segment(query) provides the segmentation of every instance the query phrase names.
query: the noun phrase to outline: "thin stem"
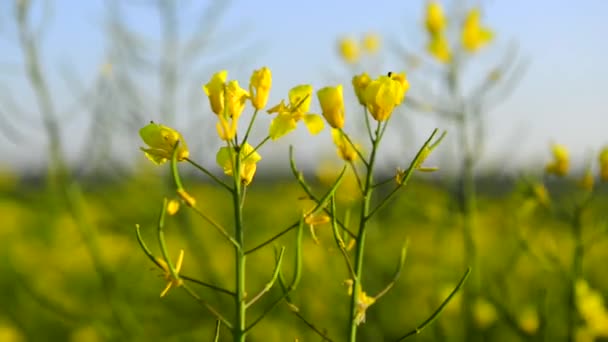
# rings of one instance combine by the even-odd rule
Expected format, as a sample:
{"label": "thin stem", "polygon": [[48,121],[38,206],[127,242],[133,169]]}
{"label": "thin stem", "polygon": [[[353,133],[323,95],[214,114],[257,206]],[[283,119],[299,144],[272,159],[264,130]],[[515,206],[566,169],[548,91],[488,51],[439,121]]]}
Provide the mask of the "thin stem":
{"label": "thin stem", "polygon": [[221,323],[223,323],[219,320],[217,320],[216,323],[216,325],[214,333],[214,337],[213,341],[215,342],[219,342],[220,333]]}
{"label": "thin stem", "polygon": [[349,161],[349,163],[354,174],[359,188],[362,193],[363,193],[363,187],[361,179],[358,171],[353,161]]}
{"label": "thin stem", "polygon": [[[220,287],[216,285],[210,284],[186,275],[180,275],[180,278],[186,281],[188,281],[199,285],[205,287],[218,291],[218,292],[227,294],[235,297],[235,293],[226,289]],[[139,244],[142,249],[146,255],[156,266],[162,270],[163,268],[151,252],[142,238],[140,230],[140,227],[137,223],[135,227],[136,229],[136,237]]]}
{"label": "thin stem", "polygon": [[359,157],[362,162],[369,168],[369,165],[366,160],[362,153],[359,150],[352,141],[348,135],[348,134],[345,133],[341,127],[340,130],[341,134],[345,137],[347,141],[355,151]]}
{"label": "thin stem", "polygon": [[259,300],[260,298],[272,288],[278,277],[279,272],[281,268],[282,263],[285,250],[285,249],[286,248],[282,247],[272,275],[271,279],[258,294],[251,299],[246,305],[246,307],[249,307]]}
{"label": "thin stem", "polygon": [[254,252],[262,248],[271,243],[282,236],[298,226],[300,221],[298,221],[274,236],[262,243],[255,247],[245,251],[246,255]]}
{"label": "thin stem", "polygon": [[166,213],[166,209],[168,201],[164,197],[161,211],[159,217],[157,228],[158,238],[161,251],[163,258],[167,265],[170,273],[173,278],[177,280],[180,279],[179,275],[173,264],[173,263],[169,255],[164,235],[164,224]]}
{"label": "thin stem", "polygon": [[430,149],[434,149],[442,140],[445,135],[445,131],[436,142],[432,143],[433,138],[437,133],[439,129],[434,129],[429,137],[422,146],[410,164],[404,175],[401,179],[399,184],[386,196],[382,199],[378,205],[369,213],[368,218],[372,217],[375,213],[388,203],[388,202],[396,193],[401,187],[405,186],[420,163],[422,158],[424,157],[425,150]]}
{"label": "thin stem", "polygon": [[193,298],[206,309],[218,320],[231,329],[232,329],[232,324],[225,318],[221,315],[221,313],[208,303],[204,300],[186,284],[181,285],[183,286],[179,286],[182,288]]}
{"label": "thin stem", "polygon": [[[299,312],[299,308],[294,304],[287,292],[284,298],[291,312],[293,312],[296,316],[299,319],[308,327],[316,333],[325,341],[332,342],[332,340],[328,337],[326,332],[322,331],[318,328],[312,323],[308,320]],[[279,276],[279,283],[284,292],[286,291],[285,283],[282,277],[283,276]]]}
{"label": "thin stem", "polygon": [[296,248],[295,269],[291,284],[288,288],[285,287],[282,275],[282,273],[279,268],[278,278],[280,283],[283,290],[282,296],[278,298],[269,305],[258,318],[253,321],[245,330],[245,332],[249,331],[254,327],[284,299],[288,298],[289,293],[294,290],[297,286],[299,282],[301,276],[302,264],[302,239],[304,222],[302,218],[298,226],[298,231],[296,239]]}
{"label": "thin stem", "polygon": [[394,177],[390,177],[373,185],[374,188],[379,187],[386,184],[391,183],[395,181],[395,177],[393,176]]}
{"label": "thin stem", "polygon": [[257,116],[259,110],[257,109],[255,109],[254,113],[251,120],[250,121],[245,135],[242,141],[242,145],[244,145],[246,143],[248,139],[253,126],[253,124]]}
{"label": "thin stem", "polygon": [[265,143],[269,141],[270,137],[271,136],[266,136],[262,141],[255,146],[253,150],[244,157],[243,160],[245,160],[254,153],[258,151],[258,149],[262,147]]}
{"label": "thin stem", "polygon": [[369,162],[367,164],[367,172],[361,204],[361,211],[359,225],[359,231],[356,240],[356,247],[354,271],[355,276],[353,280],[353,290],[351,296],[351,301],[349,317],[348,338],[349,342],[355,342],[357,333],[357,324],[356,319],[358,308],[358,298],[362,288],[361,284],[363,267],[363,260],[366,236],[368,216],[370,208],[371,199],[373,192],[373,174],[376,155],[380,139],[378,139],[381,128],[381,122],[378,122],[376,130],[376,137],[373,141]]}
{"label": "thin stem", "polygon": [[35,98],[42,117],[43,125],[46,131],[48,141],[49,157],[50,162],[49,169],[49,174],[51,182],[56,183],[54,186],[61,184],[67,176],[67,170],[62,145],[61,134],[54,106],[47,82],[42,71],[42,67],[40,63],[40,55],[37,48],[37,42],[28,22],[30,15],[31,5],[27,2],[23,2],[18,5],[16,14],[18,33],[20,45],[25,61],[24,65],[28,80],[35,94]]}
{"label": "thin stem", "polygon": [[417,334],[421,333],[424,328],[435,321],[447,305],[456,294],[461,288],[464,284],[472,269],[469,267],[457,285],[447,298],[440,305],[431,316],[428,317],[425,321],[415,328],[409,332],[397,339],[396,342],[401,341],[407,338]]}
{"label": "thin stem", "polygon": [[374,297],[376,301],[382,297],[389,292],[391,288],[392,288],[399,278],[404,265],[407,253],[407,249],[409,244],[409,240],[406,240],[401,250],[399,261],[395,272],[390,283]]}
{"label": "thin stem", "polygon": [[240,246],[239,242],[230,235],[221,225],[201,211],[198,207],[194,206],[195,207],[191,207],[198,215],[214,227],[221,234],[230,242],[236,247]]}
{"label": "thin stem", "polygon": [[184,159],[187,161],[196,168],[203,172],[204,173],[208,176],[214,181],[218,184],[231,192],[233,191],[233,189],[205,168],[192,160],[189,158]]}
{"label": "thin stem", "polygon": [[356,278],[356,274],[347,252],[346,249],[346,245],[339,233],[338,228],[336,216],[336,207],[335,198],[331,198],[331,208],[332,228],[334,237],[336,244],[341,252],[343,256],[349,270],[349,274],[352,279]]}
{"label": "thin stem", "polygon": [[[289,154],[290,156],[290,164],[292,172],[301,187],[309,197],[310,199],[314,201],[319,205],[322,201],[316,196],[315,196],[310,187],[305,181],[302,173],[297,168],[293,154],[293,146],[290,146]],[[348,229],[346,225],[339,220],[337,222],[340,227],[351,237],[355,239],[356,235]],[[326,208],[323,208],[324,212],[329,215],[330,211]],[[325,194],[327,196],[331,193],[329,192]],[[325,199],[330,198],[328,197],[324,197]]]}
{"label": "thin stem", "polygon": [[365,122],[368,134],[370,141],[371,142],[373,143],[374,138],[373,137],[373,133],[371,127],[368,111],[366,106],[362,106],[364,107],[364,114]]}

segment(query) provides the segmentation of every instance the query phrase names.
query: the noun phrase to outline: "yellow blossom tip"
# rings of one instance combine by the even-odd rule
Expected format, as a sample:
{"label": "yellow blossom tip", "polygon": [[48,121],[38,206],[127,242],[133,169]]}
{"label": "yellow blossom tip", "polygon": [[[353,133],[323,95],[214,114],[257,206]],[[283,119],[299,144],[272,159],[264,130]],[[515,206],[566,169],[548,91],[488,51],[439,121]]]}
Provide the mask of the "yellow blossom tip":
{"label": "yellow blossom tip", "polygon": [[196,205],[196,199],[183,189],[178,189],[177,192],[178,195],[188,206],[193,207]]}
{"label": "yellow blossom tip", "polygon": [[338,43],[339,53],[342,58],[348,63],[355,64],[359,59],[360,51],[356,40],[352,38],[348,37],[341,39]]}
{"label": "yellow blossom tip", "polygon": [[174,199],[172,199],[168,202],[167,207],[167,213],[170,215],[175,215],[178,211],[180,207],[180,202]]}
{"label": "yellow blossom tip", "polygon": [[181,134],[173,128],[152,122],[139,130],[140,137],[149,148],[141,148],[147,158],[156,164],[162,164],[171,158],[175,147],[179,141],[179,144],[177,154],[177,161],[185,161],[189,156],[189,151],[186,143]]}

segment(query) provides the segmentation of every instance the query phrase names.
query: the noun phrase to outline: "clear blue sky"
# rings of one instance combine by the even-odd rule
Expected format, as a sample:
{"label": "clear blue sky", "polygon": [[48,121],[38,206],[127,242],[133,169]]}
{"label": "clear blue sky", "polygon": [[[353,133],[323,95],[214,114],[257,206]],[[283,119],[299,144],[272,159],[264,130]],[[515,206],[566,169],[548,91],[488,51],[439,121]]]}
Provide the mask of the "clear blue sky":
{"label": "clear blue sky", "polygon": [[[549,157],[547,147],[550,142],[559,142],[571,147],[574,160],[580,162],[608,142],[608,108],[606,104],[608,75],[608,45],[605,38],[608,33],[608,0],[571,0],[495,0],[485,2],[484,21],[498,33],[495,48],[479,56],[480,61],[490,61],[499,54],[495,52],[513,40],[519,44],[522,56],[529,61],[528,71],[520,85],[509,99],[489,114],[489,161],[495,161],[491,156],[508,150],[514,136],[518,137],[517,152],[511,154],[508,163],[523,164],[533,160],[542,163]],[[331,82],[349,83],[350,74],[337,57],[335,43],[337,38],[346,35],[360,35],[371,30],[384,37],[385,42],[398,41],[414,51],[421,51],[425,43],[421,24],[424,0],[392,1],[325,1],[319,0],[297,1],[262,0],[256,1],[238,0],[233,2],[221,23],[220,32],[226,32],[244,42],[261,42],[254,54],[237,58],[238,66],[219,63],[218,67],[229,69],[231,76],[246,84],[251,70],[262,65],[268,65],[273,71],[274,81],[271,102],[277,101],[285,95],[290,86],[301,83],[311,83],[317,88]],[[104,4],[101,0],[78,1],[57,0],[55,4],[44,47],[45,65],[51,70],[67,60],[85,78],[91,78],[97,71],[101,62],[105,43],[103,31]],[[8,6],[11,1],[5,0],[0,6],[0,83],[15,90],[24,87],[18,67],[20,59]],[[28,164],[42,157],[44,138],[34,137],[27,140],[29,154],[24,158],[23,147],[2,142],[0,164],[13,164],[14,158],[20,158],[21,163]],[[154,12],[136,4],[130,7],[130,22],[147,36],[158,37],[158,20]],[[419,134],[418,143],[435,123],[419,114],[408,113]],[[402,69],[393,56],[384,58],[388,70]],[[183,24],[186,31],[195,25],[193,15],[185,15]],[[215,41],[216,50],[220,52],[232,41]],[[305,138],[307,133],[299,132],[293,139]],[[205,2],[192,1],[194,9]],[[55,74],[53,81],[60,81]]]}

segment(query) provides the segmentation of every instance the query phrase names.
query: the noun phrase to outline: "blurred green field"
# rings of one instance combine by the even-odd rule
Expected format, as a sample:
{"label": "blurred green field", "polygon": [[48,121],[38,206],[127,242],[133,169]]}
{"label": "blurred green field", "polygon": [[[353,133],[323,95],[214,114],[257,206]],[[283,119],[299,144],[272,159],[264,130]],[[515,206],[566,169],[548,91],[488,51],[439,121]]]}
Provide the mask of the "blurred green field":
{"label": "blurred green field", "polygon": [[[43,185],[30,185],[24,180],[4,174],[0,183],[0,341],[144,341],[153,340],[176,341],[212,340],[215,322],[212,316],[180,289],[172,289],[166,297],[158,299],[165,282],[136,242],[134,226],[140,223],[144,237],[154,254],[160,255],[155,233],[161,199],[173,193],[155,175],[139,174],[121,182],[89,182],[84,185],[85,215],[107,274],[99,273],[87,247],[86,236],[69,213]],[[515,184],[505,183],[500,187],[490,179],[481,184],[475,237],[481,264],[474,271],[482,285],[483,300],[476,304],[476,329],[484,341],[557,341],[565,339],[568,308],[567,285],[563,272],[569,269],[573,241],[567,224],[558,221],[524,195]],[[405,268],[396,286],[367,311],[367,321],[360,329],[361,341],[390,341],[412,329],[432,313],[465,271],[460,213],[445,185],[417,177],[377,217],[369,231],[364,276],[365,290],[372,294],[380,290],[389,282],[396,267],[401,244],[407,237],[410,243]],[[343,281],[348,278],[348,272],[333,239],[330,225],[317,227],[319,245],[314,242],[308,229],[304,235],[304,269],[301,282],[292,298],[301,314],[334,339],[340,342],[346,328],[349,301]],[[186,251],[182,273],[231,289],[234,282],[233,250],[217,232],[188,210],[181,210],[167,222],[167,237],[171,255],[176,255],[179,249]],[[248,247],[256,245],[297,220],[302,210],[302,190],[286,175],[281,181],[256,180],[248,191],[245,218]],[[600,190],[584,220],[585,251],[583,273],[590,287],[607,297],[608,289],[605,261],[608,257],[608,242],[605,231],[608,197]],[[320,337],[305,326],[283,303],[250,333],[249,341],[321,341]],[[186,179],[188,187],[204,211],[229,227],[231,218],[230,198],[218,188],[194,179]],[[448,306],[438,320],[413,339],[419,341],[462,341],[461,305],[458,295]],[[271,247],[248,256],[248,291],[257,292],[271,276],[274,256]],[[195,288],[201,297],[231,317],[232,300],[208,289]],[[288,278],[293,267],[294,234],[290,233],[276,241],[276,246],[286,246],[285,270]],[[249,310],[250,320],[260,314],[265,306],[280,295],[280,290],[274,287],[270,294]],[[574,190],[558,183],[550,185],[551,192],[567,202]],[[228,340],[230,335],[225,329],[219,340]],[[324,185],[317,183],[316,189],[322,191]]]}

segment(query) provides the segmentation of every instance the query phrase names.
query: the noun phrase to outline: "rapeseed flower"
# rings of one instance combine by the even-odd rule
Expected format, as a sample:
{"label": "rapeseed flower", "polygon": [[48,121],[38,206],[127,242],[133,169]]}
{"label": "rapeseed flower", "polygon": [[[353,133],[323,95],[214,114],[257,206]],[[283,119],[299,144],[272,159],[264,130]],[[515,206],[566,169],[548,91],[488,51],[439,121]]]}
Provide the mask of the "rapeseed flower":
{"label": "rapeseed flower", "polygon": [[[356,308],[355,321],[356,325],[359,325],[366,322],[366,310],[372,305],[376,302],[376,298],[369,296],[362,290],[360,290],[357,296],[357,304]],[[353,279],[349,279],[344,282],[348,289],[347,288],[348,295],[352,295],[353,289]]]}
{"label": "rapeseed flower", "polygon": [[223,114],[224,110],[224,101],[225,85],[227,77],[227,72],[225,69],[214,74],[211,79],[207,84],[202,87],[208,97],[212,111],[217,115]]}
{"label": "rapeseed flower", "polygon": [[360,53],[360,49],[357,43],[353,38],[348,37],[340,40],[338,43],[339,52],[341,57],[348,63],[355,64],[359,59]]}
{"label": "rapeseed flower", "polygon": [[427,51],[434,57],[439,61],[443,63],[447,63],[451,61],[452,55],[449,44],[445,35],[441,34],[432,37],[429,41],[427,45]]}
{"label": "rapeseed flower", "polygon": [[377,34],[371,33],[367,33],[363,38],[362,44],[365,51],[366,52],[372,54],[376,53],[379,50],[380,46],[380,38]]}
{"label": "rapeseed flower", "polygon": [[395,74],[389,73],[391,76],[382,76],[370,82],[368,86],[365,88],[364,97],[366,105],[371,115],[378,121],[386,121],[392,113],[395,107],[401,104],[409,87],[409,84],[404,74]]}
{"label": "rapeseed flower", "polygon": [[272,77],[270,69],[266,67],[262,67],[261,69],[254,71],[252,75],[250,80],[249,91],[251,95],[251,100],[253,107],[259,110],[263,109],[266,106],[269,94],[272,84]]}
{"label": "rapeseed flower", "polygon": [[342,84],[335,87],[327,87],[320,89],[317,93],[323,115],[330,126],[334,128],[343,128],[345,119],[345,113]]}
{"label": "rapeseed flower", "polygon": [[468,52],[475,52],[487,44],[492,40],[494,35],[492,31],[488,28],[481,26],[481,19],[480,21],[481,13],[479,8],[473,8],[468,13],[462,27],[461,37],[463,46]]}
{"label": "rapeseed flower", "polygon": [[341,130],[337,129],[332,129],[331,132],[333,141],[337,148],[337,153],[339,157],[345,161],[352,162],[357,160],[358,155],[356,151],[357,146],[353,146]]}
{"label": "rapeseed flower", "polygon": [[428,33],[433,37],[442,34],[446,27],[447,21],[443,11],[442,5],[436,1],[430,1],[427,5],[426,17],[425,22],[425,27]]}
{"label": "rapeseed flower", "polygon": [[177,154],[177,161],[183,161],[189,157],[189,151],[185,141],[180,133],[172,128],[152,122],[140,129],[139,133],[142,139],[150,148],[139,147],[144,152],[146,157],[153,162],[158,165],[162,164],[171,158],[176,144],[179,140],[179,144]]}
{"label": "rapeseed flower", "polygon": [[366,104],[364,94],[365,90],[372,80],[371,79],[367,73],[362,73],[361,75],[357,75],[353,77],[352,82],[353,87],[358,100],[361,105],[365,106]]}
{"label": "rapeseed flower", "polygon": [[310,106],[313,89],[311,85],[300,85],[293,88],[289,91],[289,104],[285,105],[284,99],[277,105],[267,111],[269,114],[276,113],[278,114],[272,121],[269,130],[269,135],[272,140],[276,140],[295,129],[298,121],[303,120],[310,133],[314,135],[319,133],[324,127],[323,121],[319,115],[308,113]]}
{"label": "rapeseed flower", "polygon": [[217,115],[219,120],[216,125],[218,136],[225,141],[233,139],[236,134],[237,128],[238,120],[244,109],[246,101],[249,97],[249,93],[245,89],[241,88],[236,80],[232,80],[225,85],[224,99],[225,99],[225,111]]}
{"label": "rapeseed flower", "polygon": [[178,277],[174,277],[170,270],[168,265],[167,265],[166,261],[160,258],[156,258],[157,262],[163,270],[163,276],[167,283],[160,295],[160,297],[164,297],[172,287],[179,287],[183,284],[183,280],[179,277],[179,273],[181,270],[184,255],[184,251],[180,249],[180,253],[177,260],[175,267],[175,273]]}
{"label": "rapeseed flower", "polygon": [[553,158],[554,157],[553,161],[547,164],[545,168],[546,173],[551,174],[558,176],[563,176],[567,174],[569,167],[569,154],[567,149],[563,145],[555,144],[552,147]]}
{"label": "rapeseed flower", "polygon": [[[240,156],[241,164],[240,176],[241,182],[245,185],[249,185],[254,177],[257,167],[257,163],[262,159],[259,153],[249,144],[247,143],[241,146]],[[219,166],[222,167],[226,175],[233,175],[236,159],[234,158],[237,153],[234,148],[225,146],[220,148],[216,156],[216,161]]]}

